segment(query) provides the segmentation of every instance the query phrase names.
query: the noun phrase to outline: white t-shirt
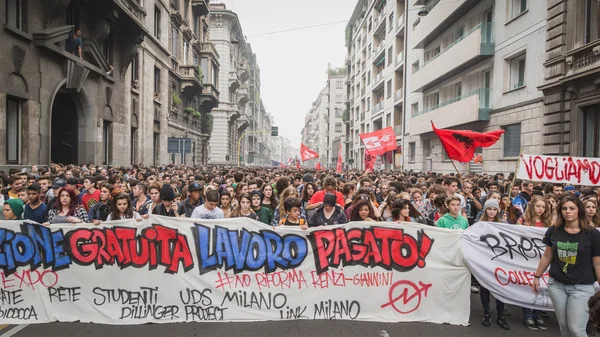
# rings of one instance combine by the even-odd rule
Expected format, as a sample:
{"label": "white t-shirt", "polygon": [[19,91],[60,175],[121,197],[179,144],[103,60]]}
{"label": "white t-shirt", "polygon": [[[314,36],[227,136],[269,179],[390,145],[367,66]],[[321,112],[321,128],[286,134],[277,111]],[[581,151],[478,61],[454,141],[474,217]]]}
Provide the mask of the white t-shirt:
{"label": "white t-shirt", "polygon": [[[137,220],[142,218],[142,217],[139,213],[134,211],[133,214],[133,219]],[[111,221],[111,215],[113,214],[109,214],[107,217],[106,221]]]}
{"label": "white t-shirt", "polygon": [[216,207],[212,210],[205,209],[204,204],[195,208],[191,215],[191,218],[200,219],[224,219],[224,213],[220,208]]}

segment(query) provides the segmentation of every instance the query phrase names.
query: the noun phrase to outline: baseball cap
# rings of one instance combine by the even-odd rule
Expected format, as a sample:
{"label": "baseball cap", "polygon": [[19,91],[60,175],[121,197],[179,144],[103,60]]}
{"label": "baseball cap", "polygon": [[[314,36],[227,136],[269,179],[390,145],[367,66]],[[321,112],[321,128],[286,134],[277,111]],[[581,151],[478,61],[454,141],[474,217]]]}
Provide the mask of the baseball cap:
{"label": "baseball cap", "polygon": [[55,189],[63,187],[67,185],[67,182],[63,179],[57,178],[59,179],[55,179],[51,186],[51,188]]}
{"label": "baseball cap", "polygon": [[197,182],[192,182],[192,183],[188,185],[188,190],[189,192],[193,191],[197,191],[205,189],[203,188],[205,187],[201,184]]}

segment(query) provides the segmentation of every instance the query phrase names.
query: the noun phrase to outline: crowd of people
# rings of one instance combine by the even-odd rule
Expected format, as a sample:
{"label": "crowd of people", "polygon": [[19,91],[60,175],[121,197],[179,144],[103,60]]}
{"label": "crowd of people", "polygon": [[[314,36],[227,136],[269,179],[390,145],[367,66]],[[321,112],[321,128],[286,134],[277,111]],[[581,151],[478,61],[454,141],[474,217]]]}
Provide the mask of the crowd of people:
{"label": "crowd of people", "polygon": [[[539,279],[549,267],[549,291],[563,336],[584,336],[595,334],[594,324],[588,321],[588,299],[592,318],[600,311],[600,298],[594,295],[593,283],[600,279],[600,232],[592,229],[600,225],[599,199],[600,187],[578,186],[517,180],[512,174],[443,174],[399,171],[379,172],[346,171],[342,174],[322,171],[256,167],[249,168],[221,167],[159,166],[106,167],[91,165],[68,165],[54,164],[47,168],[33,166],[30,170],[0,172],[0,204],[4,204],[3,217],[7,220],[31,220],[47,226],[64,223],[91,223],[97,225],[103,222],[122,219],[142,220],[151,214],[202,219],[216,219],[244,217],[259,221],[270,226],[296,226],[302,229],[358,221],[413,222],[450,229],[463,230],[479,221],[487,221],[548,228],[543,240],[547,248],[536,272],[532,288],[535,293],[539,290]],[[532,330],[547,330],[543,312],[523,307],[524,326]],[[484,312],[483,326],[491,326],[490,292],[474,280],[472,292],[479,293]],[[496,324],[506,330],[510,329],[505,317],[511,313],[502,301],[496,300]]]}

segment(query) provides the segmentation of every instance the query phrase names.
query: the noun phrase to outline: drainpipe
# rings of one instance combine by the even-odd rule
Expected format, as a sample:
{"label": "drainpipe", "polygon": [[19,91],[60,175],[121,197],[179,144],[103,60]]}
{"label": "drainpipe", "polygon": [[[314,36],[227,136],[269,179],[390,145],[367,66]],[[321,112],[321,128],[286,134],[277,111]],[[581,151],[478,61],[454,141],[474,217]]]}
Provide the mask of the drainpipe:
{"label": "drainpipe", "polygon": [[402,112],[402,133],[401,146],[402,170],[405,170],[406,157],[405,136],[406,132],[407,94],[407,78],[408,44],[408,29],[407,25],[408,19],[408,10],[409,6],[408,1],[405,1],[404,18],[405,29],[404,38],[404,49],[403,56],[404,60],[403,71],[403,95],[404,97],[402,107],[403,111]]}

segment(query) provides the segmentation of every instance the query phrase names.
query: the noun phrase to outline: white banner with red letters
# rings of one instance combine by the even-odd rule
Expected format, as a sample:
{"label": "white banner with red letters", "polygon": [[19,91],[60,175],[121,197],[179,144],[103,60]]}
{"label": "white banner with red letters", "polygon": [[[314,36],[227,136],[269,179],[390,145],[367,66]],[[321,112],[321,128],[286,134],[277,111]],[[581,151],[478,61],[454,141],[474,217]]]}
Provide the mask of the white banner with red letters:
{"label": "white banner with red letters", "polygon": [[539,155],[521,154],[519,164],[517,178],[527,180],[540,181],[558,183],[565,183],[575,185],[600,185],[600,158],[573,157],[569,156],[549,156]]}
{"label": "white banner with red letters", "polygon": [[549,275],[546,271],[541,277],[539,294],[533,293],[531,287],[537,267],[546,247],[542,240],[547,228],[543,228],[487,222],[478,222],[463,232],[462,244],[465,261],[472,273],[482,286],[488,289],[493,296],[505,303],[525,308],[554,311],[547,288]]}
{"label": "white banner with red letters", "polygon": [[291,227],[274,228],[246,218],[198,221],[187,219],[152,216],[141,222],[123,220],[92,226],[54,225],[46,227],[21,221],[0,221],[0,323],[15,324],[80,321],[108,324],[131,324],[212,321],[240,321],[337,319],[388,322],[414,321],[468,325],[470,310],[470,273],[464,263],[460,245],[461,232],[408,223],[356,223],[303,230]]}

